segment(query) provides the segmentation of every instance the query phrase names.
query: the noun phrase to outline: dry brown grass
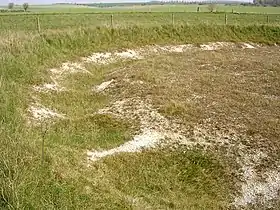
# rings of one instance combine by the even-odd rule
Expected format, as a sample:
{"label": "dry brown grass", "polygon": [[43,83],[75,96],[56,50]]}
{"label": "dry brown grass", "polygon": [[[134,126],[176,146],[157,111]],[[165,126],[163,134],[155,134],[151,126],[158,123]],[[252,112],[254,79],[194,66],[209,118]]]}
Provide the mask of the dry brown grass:
{"label": "dry brown grass", "polygon": [[[194,50],[180,54],[164,55],[134,62],[129,65],[112,70],[107,79],[114,79],[116,84],[109,90],[109,94],[115,99],[134,98],[140,98],[153,104],[161,113],[175,124],[180,124],[178,132],[183,133],[188,140],[195,141],[203,139],[213,145],[207,149],[221,155],[231,166],[237,180],[243,179],[238,167],[242,167],[245,175],[246,170],[255,170],[259,179],[266,183],[264,176],[269,170],[275,170],[278,175],[271,175],[276,179],[279,174],[280,130],[279,122],[280,114],[280,63],[279,59],[280,54],[279,47],[263,47],[256,49],[238,49],[211,51]],[[260,199],[247,208],[266,208],[266,202]],[[256,158],[261,153],[267,154],[266,158]],[[260,183],[252,177],[253,182],[256,186]],[[269,206],[278,205],[272,202]],[[236,186],[240,186],[238,180]],[[249,191],[253,189],[247,186]]]}
{"label": "dry brown grass", "polygon": [[280,65],[279,57],[280,53],[278,47],[264,47],[257,49],[242,49],[211,51],[191,51],[181,54],[154,57],[147,60],[138,61],[110,76],[109,78],[123,80],[123,78],[136,81],[140,80],[144,82],[143,84],[135,82],[127,88],[127,83],[120,82],[116,87],[111,90],[115,97],[126,98],[129,96],[138,96],[144,99],[152,99],[153,103],[157,107],[169,118],[175,118],[185,124],[199,123],[205,119],[210,119],[221,126],[228,126],[243,134],[249,135],[253,137],[261,136],[270,142],[251,142],[252,146],[268,146],[278,150],[280,147],[279,139],[280,133],[279,121],[280,111],[280,85],[279,81],[280,77],[280,73],[279,69]]}

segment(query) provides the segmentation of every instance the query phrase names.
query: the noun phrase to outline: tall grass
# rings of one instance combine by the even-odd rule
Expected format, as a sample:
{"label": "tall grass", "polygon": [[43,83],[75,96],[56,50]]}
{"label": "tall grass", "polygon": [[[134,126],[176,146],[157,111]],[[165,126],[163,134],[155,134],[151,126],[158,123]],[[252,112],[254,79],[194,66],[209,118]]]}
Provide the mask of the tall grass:
{"label": "tall grass", "polygon": [[[0,65],[0,162],[0,207],[14,209],[33,209],[44,208],[48,209],[69,207],[75,209],[89,205],[90,198],[84,194],[76,195],[84,190],[80,190],[77,183],[86,181],[82,179],[77,181],[69,180],[65,181],[61,180],[59,173],[52,170],[52,166],[57,160],[52,159],[51,153],[46,153],[46,161],[41,165],[40,147],[43,136],[43,128],[36,131],[25,126],[24,117],[30,96],[29,87],[33,84],[40,82],[46,75],[45,69],[59,65],[63,61],[86,55],[91,52],[128,47],[135,47],[149,44],[178,43],[196,43],[214,41],[232,41],[237,42],[248,41],[272,44],[280,42],[280,28],[271,26],[212,26],[202,25],[173,27],[169,25],[149,28],[134,27],[113,30],[106,28],[89,29],[85,28],[60,32],[57,31],[23,37],[15,35],[1,38],[3,41],[0,45],[1,60]],[[99,202],[114,202],[116,198],[111,197],[105,190],[102,195],[107,196]],[[95,186],[97,191],[101,186]]]}

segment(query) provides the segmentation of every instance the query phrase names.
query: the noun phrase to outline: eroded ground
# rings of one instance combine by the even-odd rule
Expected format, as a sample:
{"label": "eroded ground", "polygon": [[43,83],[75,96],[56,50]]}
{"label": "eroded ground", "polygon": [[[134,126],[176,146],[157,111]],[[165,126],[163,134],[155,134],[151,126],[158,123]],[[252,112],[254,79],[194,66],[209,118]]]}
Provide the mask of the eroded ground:
{"label": "eroded ground", "polygon": [[111,53],[96,53],[75,63],[64,63],[61,68],[49,70],[50,78],[46,84],[39,84],[33,87],[29,121],[33,126],[44,125],[47,131],[46,138],[48,151],[52,157],[63,158],[64,162],[55,162],[54,170],[66,180],[83,176],[84,196],[96,197],[97,206],[102,207],[102,202],[108,208],[172,208],[181,209],[190,208],[197,209],[204,208],[215,209],[240,208],[257,209],[276,208],[278,204],[280,184],[280,122],[280,48],[276,46],[260,46],[253,44],[211,43],[199,46],[188,45],[174,46],[151,46],[135,50]]}

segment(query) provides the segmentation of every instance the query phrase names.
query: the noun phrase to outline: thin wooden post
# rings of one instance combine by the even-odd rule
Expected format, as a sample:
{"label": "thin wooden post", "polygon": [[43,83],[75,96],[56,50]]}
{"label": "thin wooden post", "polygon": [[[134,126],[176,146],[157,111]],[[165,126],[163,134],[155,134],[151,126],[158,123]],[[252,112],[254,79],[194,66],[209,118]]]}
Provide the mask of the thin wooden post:
{"label": "thin wooden post", "polygon": [[266,19],[267,25],[269,22],[269,16],[268,14]]}
{"label": "thin wooden post", "polygon": [[46,127],[44,127],[45,123],[43,121],[41,125],[42,138],[42,142],[41,155],[41,163],[43,166],[45,155],[45,139],[48,129],[46,124]]}
{"label": "thin wooden post", "polygon": [[225,14],[225,25],[227,25],[228,19],[227,18],[227,14]]}
{"label": "thin wooden post", "polygon": [[174,17],[174,13],[172,13],[172,23],[173,27],[175,23]]}
{"label": "thin wooden post", "polygon": [[44,148],[45,144],[44,146],[45,140],[45,139],[43,136],[42,142],[42,146],[41,150],[42,148],[41,155],[41,162],[43,165],[44,161]]}
{"label": "thin wooden post", "polygon": [[113,14],[111,14],[110,19],[111,28],[113,29],[114,28],[113,23]]}
{"label": "thin wooden post", "polygon": [[39,16],[37,16],[37,27],[38,33],[41,33],[41,29]]}

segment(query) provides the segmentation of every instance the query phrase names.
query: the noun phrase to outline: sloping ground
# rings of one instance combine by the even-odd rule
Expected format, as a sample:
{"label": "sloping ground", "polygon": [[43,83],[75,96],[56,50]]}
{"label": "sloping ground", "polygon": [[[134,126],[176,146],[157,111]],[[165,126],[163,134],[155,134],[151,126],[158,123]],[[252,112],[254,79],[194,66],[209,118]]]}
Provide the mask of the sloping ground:
{"label": "sloping ground", "polygon": [[277,208],[280,185],[279,133],[280,87],[279,57],[280,51],[278,46],[269,47],[245,43],[236,44],[230,43],[209,43],[204,45],[152,46],[119,52],[96,53],[75,63],[65,63],[59,68],[50,70],[51,82],[33,87],[31,91],[33,98],[27,114],[32,127],[46,126],[45,140],[48,153],[57,158],[54,169],[61,180],[77,179],[81,189],[78,193],[82,194],[88,199],[95,202],[99,208],[157,208],[197,209],[206,208],[210,209],[245,208],[253,209],[266,208]]}

